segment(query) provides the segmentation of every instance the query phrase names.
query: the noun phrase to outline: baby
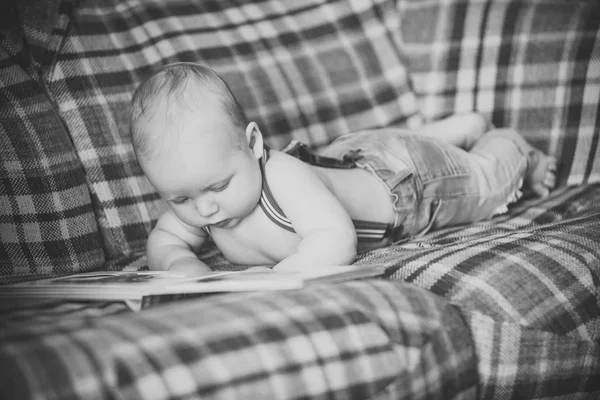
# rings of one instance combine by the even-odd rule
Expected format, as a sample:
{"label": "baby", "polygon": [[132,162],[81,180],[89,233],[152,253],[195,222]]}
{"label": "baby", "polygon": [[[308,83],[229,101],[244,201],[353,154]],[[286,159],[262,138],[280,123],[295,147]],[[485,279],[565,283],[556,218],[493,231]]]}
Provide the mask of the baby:
{"label": "baby", "polygon": [[476,114],[457,115],[410,131],[399,129],[380,129],[352,133],[339,138],[317,154],[297,141],[282,151],[269,149],[256,122],[247,120],[244,111],[227,85],[212,69],[193,63],[175,63],[163,68],[136,89],[132,101],[131,130],[134,148],[140,165],[148,179],[170,208],[159,219],[148,239],[147,250],[149,268],[195,274],[207,273],[211,269],[196,256],[209,235],[230,263],[248,265],[274,265],[276,270],[352,263],[357,252],[401,242],[435,228],[487,219],[507,210],[507,205],[519,198],[521,185],[535,195],[546,196],[555,183],[556,161],[530,145],[517,133],[508,129],[490,129],[484,118]]}

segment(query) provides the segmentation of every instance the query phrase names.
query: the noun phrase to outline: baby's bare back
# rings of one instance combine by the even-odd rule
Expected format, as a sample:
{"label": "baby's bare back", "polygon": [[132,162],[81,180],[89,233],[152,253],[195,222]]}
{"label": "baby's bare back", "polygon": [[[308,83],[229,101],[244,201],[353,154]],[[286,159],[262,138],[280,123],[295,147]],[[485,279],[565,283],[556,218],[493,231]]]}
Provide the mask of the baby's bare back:
{"label": "baby's bare back", "polygon": [[323,167],[310,166],[315,173],[332,192],[344,207],[352,219],[386,223],[394,223],[395,219],[395,214],[392,202],[392,198],[386,186],[372,173],[362,168],[344,169],[322,168]]}

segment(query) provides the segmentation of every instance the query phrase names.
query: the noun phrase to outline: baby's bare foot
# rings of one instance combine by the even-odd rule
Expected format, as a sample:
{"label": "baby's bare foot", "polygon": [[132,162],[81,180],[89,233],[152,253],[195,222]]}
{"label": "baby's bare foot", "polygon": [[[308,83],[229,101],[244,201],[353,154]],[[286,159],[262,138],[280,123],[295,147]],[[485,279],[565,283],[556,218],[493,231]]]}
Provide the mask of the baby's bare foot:
{"label": "baby's bare foot", "polygon": [[524,181],[524,189],[531,192],[540,197],[547,197],[556,184],[556,173],[557,163],[555,158],[545,154],[539,150],[532,148],[529,154],[528,165]]}

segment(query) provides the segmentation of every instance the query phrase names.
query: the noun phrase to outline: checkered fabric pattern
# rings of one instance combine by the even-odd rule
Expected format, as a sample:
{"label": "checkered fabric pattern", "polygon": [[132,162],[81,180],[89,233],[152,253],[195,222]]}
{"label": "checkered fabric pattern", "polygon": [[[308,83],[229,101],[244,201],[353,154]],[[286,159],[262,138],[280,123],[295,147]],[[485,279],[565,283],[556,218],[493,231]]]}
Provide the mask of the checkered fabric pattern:
{"label": "checkered fabric pattern", "polygon": [[[432,233],[412,243],[362,254],[357,264],[388,265],[388,278],[402,280],[445,297],[459,309],[466,320],[476,353],[480,398],[493,399],[555,398],[558,394],[570,398],[592,399],[600,395],[600,323],[600,312],[598,300],[600,245],[600,184],[560,190],[544,201],[531,201],[517,205],[506,215],[467,227],[449,228]],[[81,304],[64,303],[22,310],[1,318],[0,332],[12,333],[1,340],[9,350],[11,363],[17,358],[21,363],[0,365],[1,371],[14,371],[8,378],[17,383],[13,387],[40,393],[84,393],[88,384],[98,385],[99,373],[87,374],[87,367],[79,368],[81,364],[109,365],[96,359],[100,348],[118,353],[123,347],[111,342],[91,340],[93,352],[86,346],[87,340],[70,337],[86,325],[85,338],[101,336],[106,329],[102,316],[123,313],[124,305],[120,309],[113,303],[85,306]],[[149,335],[161,349],[157,354],[170,354],[170,336],[161,331],[159,337],[153,333],[157,326],[168,327],[174,323],[164,316],[173,316],[181,325],[202,315],[195,306],[178,310],[183,303],[175,303],[158,316],[143,314],[143,329],[127,315],[118,324],[132,342]],[[87,355],[63,357],[61,364],[68,365],[59,379],[49,379],[43,361],[39,369],[28,370],[28,365],[37,365],[49,355],[52,363],[56,354],[80,354],[87,351]],[[240,321],[240,328],[250,332],[261,331],[270,311],[245,298],[244,307],[236,316],[253,309],[257,325],[244,329],[246,322]],[[145,372],[130,379],[134,388],[156,380],[153,365],[140,367]],[[350,304],[361,305],[374,294],[368,293],[349,295]],[[194,337],[196,344],[221,335],[223,331],[217,330],[218,334],[203,332]],[[262,347],[264,359],[279,355],[281,350]],[[214,255],[210,262],[217,268],[228,268],[221,257]],[[271,383],[271,378],[259,367],[257,375]],[[187,371],[189,367],[186,360],[181,366],[169,368]],[[320,343],[324,334],[312,336],[314,343]],[[231,381],[224,378],[216,381],[228,385]],[[231,344],[224,336],[223,349]],[[54,324],[60,320],[72,328]],[[143,354],[149,356],[155,353],[147,349]],[[185,330],[174,335],[188,336]],[[39,329],[34,336],[29,329]],[[226,361],[237,365],[236,359]],[[357,336],[369,335],[356,331]],[[29,371],[24,379],[23,370]],[[257,343],[240,339],[244,343]],[[197,299],[194,304],[205,301]]]}
{"label": "checkered fabric pattern", "polygon": [[390,278],[414,284],[446,298],[467,316],[476,347],[483,398],[508,399],[548,398],[561,394],[569,398],[598,398],[600,391],[600,184],[592,184],[558,191],[545,201],[531,200],[511,209],[510,214],[499,217],[490,222],[477,223],[466,227],[449,228],[432,233],[410,243],[363,254],[358,264],[386,265]]}
{"label": "checkered fabric pattern", "polygon": [[[387,265],[387,279],[408,282],[390,290],[389,298],[404,295],[417,315],[437,307],[410,294],[415,285],[444,297],[458,309],[466,322],[475,352],[479,385],[477,399],[551,399],[560,396],[571,399],[592,399],[600,396],[600,310],[598,289],[600,281],[600,184],[559,190],[546,200],[531,200],[511,208],[510,213],[488,222],[441,230],[407,244],[361,254],[357,265]],[[133,315],[128,313],[109,326],[119,326],[120,332],[97,344],[107,328],[103,316],[125,313],[125,307],[110,303],[90,304],[66,303],[35,307],[0,315],[0,332],[11,333],[0,337],[10,361],[8,369],[0,362],[0,370],[15,372],[10,377],[17,386],[37,393],[74,392],[81,398],[88,385],[95,388],[114,384],[98,382],[98,377],[115,375],[83,372],[87,367],[74,371],[75,365],[112,365],[104,358],[97,360],[99,348],[117,353],[124,348],[137,355],[124,369],[143,370],[128,377],[131,394],[146,382],[156,382],[157,354],[171,354],[179,349],[179,343],[170,342],[172,337],[192,338],[196,346],[218,337],[222,339],[221,349],[259,343],[254,337],[255,332],[269,332],[273,325],[287,329],[264,303],[281,305],[282,310],[294,310],[287,297],[291,295],[298,305],[307,305],[305,318],[312,318],[312,310],[325,294],[324,305],[334,297],[340,302],[339,288],[335,285],[303,296],[316,296],[313,300],[296,298],[297,294],[256,294],[243,297],[243,308],[232,314],[206,298],[174,303]],[[340,317],[340,307],[377,304],[365,314],[396,318],[389,308],[377,302],[382,298],[363,286],[367,282],[354,282],[339,286],[352,286],[353,290],[333,314]],[[234,329],[225,335],[222,326],[196,334],[186,329],[171,332],[172,327],[195,321],[213,307],[231,318]],[[279,375],[279,371],[297,371],[301,375],[300,367],[275,369],[260,365],[250,381],[258,387],[265,385],[266,398],[273,392],[271,374]],[[319,324],[311,320],[308,328],[295,328],[308,334],[315,346],[326,343],[332,326],[319,316]],[[41,354],[50,354],[48,361],[68,352],[84,355],[61,358],[61,364],[68,365],[60,379],[49,379]],[[261,360],[280,357],[282,350],[265,339],[267,346],[261,345]],[[189,371],[189,359],[169,358],[172,370]],[[214,390],[224,390],[220,384],[227,386],[238,371],[224,377],[212,377]],[[220,255],[207,259],[217,269],[229,268]],[[402,397],[402,384],[388,386],[390,398]],[[240,359],[212,357],[211,363],[230,363],[236,368]],[[371,341],[374,336],[367,331],[353,330],[351,336]],[[132,342],[149,343],[156,347],[139,349],[133,344],[122,345],[122,337]],[[230,341],[239,329],[252,337]],[[191,354],[203,352],[187,342]],[[405,326],[406,320],[399,318],[394,329]],[[218,301],[236,302],[228,296],[221,296]],[[223,375],[236,370],[222,366]],[[305,362],[289,356],[289,363]],[[27,369],[41,362],[40,369]],[[313,334],[314,325],[323,330]],[[236,320],[246,314],[252,318]],[[394,332],[389,323],[385,331]],[[282,386],[293,385],[293,379]],[[210,323],[198,322],[206,328]]]}
{"label": "checkered fabric pattern", "polygon": [[[82,2],[74,8],[71,3],[15,2],[16,13],[26,22],[12,24],[2,39],[0,74],[8,74],[12,81],[3,83],[2,96],[13,95],[13,104],[4,105],[3,115],[10,113],[12,120],[1,136],[11,144],[2,159],[11,161],[2,167],[6,189],[0,201],[7,205],[0,221],[6,226],[3,275],[23,274],[36,278],[41,273],[62,273],[102,266],[119,269],[143,253],[147,236],[164,207],[136,163],[129,136],[129,101],[136,86],[164,64],[176,61],[196,61],[211,66],[225,78],[251,118],[258,122],[272,147],[278,148],[294,137],[317,147],[350,130],[381,126],[415,124],[420,120],[400,51],[400,22],[392,0],[332,0],[230,2],[214,1],[114,1]],[[40,206],[30,206],[32,194],[37,186],[41,186]],[[26,42],[18,48],[21,30],[26,34]],[[21,144],[24,136],[31,138],[32,144]],[[96,229],[91,218],[95,215],[98,225]]]}
{"label": "checkered fabric pattern", "polygon": [[497,127],[513,127],[538,147],[558,158],[559,164],[559,184],[575,184],[600,181],[600,110],[597,105],[600,94],[600,3],[596,0],[565,1],[561,0],[455,0],[441,1],[398,0],[398,7],[402,17],[402,35],[416,94],[419,99],[421,112],[426,120],[433,120],[451,114],[476,110],[487,115]]}
{"label": "checkered fabric pattern", "polygon": [[390,267],[391,278],[413,283],[448,299],[465,310],[477,310],[497,319],[505,319],[557,334],[578,337],[591,340],[600,340],[600,306],[599,301],[600,265],[600,185],[594,184],[558,191],[545,201],[524,203],[513,209],[511,213],[486,222],[476,223],[469,226],[443,229],[406,244],[367,253],[358,262],[382,264]]}
{"label": "checkered fabric pattern", "polygon": [[541,330],[529,328],[514,322],[498,320],[477,312],[472,312],[468,321],[475,344],[478,361],[478,368],[481,381],[479,399],[554,399],[559,398],[592,400],[600,397],[600,347],[598,342],[557,335]]}
{"label": "checkered fabric pattern", "polygon": [[[7,399],[121,399],[136,400],[209,398],[214,399],[400,399],[467,399],[475,397],[477,390],[476,361],[468,329],[459,313],[442,299],[424,290],[397,282],[372,280],[334,285],[314,286],[306,290],[215,296],[169,304],[134,314],[104,308],[101,304],[78,312],[73,304],[59,320],[44,319],[45,314],[53,315],[53,306],[39,311],[32,320],[21,314],[3,314],[0,332],[0,393]],[[101,318],[89,318],[92,310],[109,314]]]}
{"label": "checkered fabric pattern", "polygon": [[[8,277],[35,277],[52,273],[65,274],[102,267],[105,261],[85,171],[78,157],[67,129],[48,95],[40,67],[45,60],[53,58],[52,50],[60,46],[60,31],[66,29],[61,12],[68,12],[68,2],[61,8],[45,5],[57,19],[37,20],[36,6],[45,7],[39,2],[23,2],[22,9],[8,8],[10,3],[4,1],[0,9],[0,283]],[[19,15],[32,24],[18,25]]]}
{"label": "checkered fabric pattern", "polygon": [[[3,274],[61,273],[96,267],[139,269],[145,265],[144,240],[162,207],[135,162],[127,136],[128,102],[134,86],[165,62],[203,60],[223,74],[276,148],[292,136],[318,147],[342,131],[369,126],[418,123],[401,51],[406,51],[425,118],[434,119],[455,112],[478,110],[488,114],[497,126],[514,126],[540,147],[560,157],[560,183],[589,183],[556,191],[549,199],[521,202],[492,221],[441,230],[402,245],[361,254],[356,264],[386,264],[388,279],[408,282],[355,282],[291,292],[223,296],[179,302],[132,314],[116,303],[53,303],[0,314],[0,398],[188,398],[191,392],[217,398],[425,398],[600,398],[600,186],[598,176],[598,2],[494,0],[397,1],[398,13],[384,0],[361,1],[245,2],[84,2],[72,11],[69,1],[52,6],[41,1],[19,2],[19,13],[37,16],[22,26],[2,11],[0,46],[0,166],[0,258]],[[232,269],[219,254],[206,258],[215,268]]]}

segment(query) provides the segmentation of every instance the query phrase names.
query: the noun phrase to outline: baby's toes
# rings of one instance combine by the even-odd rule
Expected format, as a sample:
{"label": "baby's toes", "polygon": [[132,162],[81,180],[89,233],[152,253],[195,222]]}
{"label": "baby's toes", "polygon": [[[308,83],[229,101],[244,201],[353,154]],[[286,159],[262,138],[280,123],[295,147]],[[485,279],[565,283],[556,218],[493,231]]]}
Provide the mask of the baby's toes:
{"label": "baby's toes", "polygon": [[548,163],[548,171],[555,173],[557,170],[557,162],[556,158],[552,157],[550,157],[550,159]]}
{"label": "baby's toes", "polygon": [[556,182],[556,176],[555,172],[557,167],[557,163],[555,158],[547,155],[538,150],[532,150],[529,155],[529,162],[528,169],[526,173],[525,182],[529,189],[536,195],[540,197],[547,197],[554,186]]}
{"label": "baby's toes", "polygon": [[550,193],[550,189],[549,187],[544,185],[545,184],[537,184],[532,187],[533,192],[539,197],[544,198],[548,197]]}
{"label": "baby's toes", "polygon": [[554,188],[556,184],[557,161],[554,157],[550,157],[550,158],[546,175],[544,182],[545,185],[550,188]]}
{"label": "baby's toes", "polygon": [[543,183],[546,187],[550,188],[554,188],[556,183],[556,174],[555,176],[554,172],[548,171],[544,180]]}

